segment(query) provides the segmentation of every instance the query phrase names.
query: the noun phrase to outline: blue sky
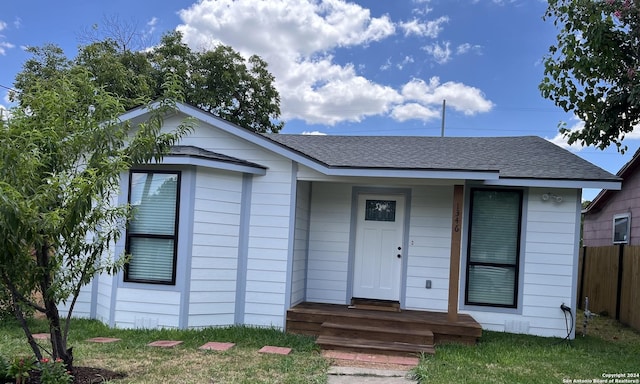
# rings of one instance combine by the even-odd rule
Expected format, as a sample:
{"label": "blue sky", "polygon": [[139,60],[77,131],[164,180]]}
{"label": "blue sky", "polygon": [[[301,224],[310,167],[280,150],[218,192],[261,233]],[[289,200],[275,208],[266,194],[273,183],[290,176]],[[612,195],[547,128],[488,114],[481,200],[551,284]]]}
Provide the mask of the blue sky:
{"label": "blue sky", "polygon": [[[82,31],[115,16],[127,23],[135,23],[151,45],[157,42],[163,32],[178,29],[184,33],[186,43],[195,49],[207,48],[217,43],[227,44],[246,55],[257,54],[267,61],[281,96],[282,116],[286,123],[283,133],[314,133],[356,135],[440,135],[442,99],[446,99],[445,136],[495,136],[538,135],[566,147],[565,141],[557,134],[558,123],[565,120],[569,127],[580,127],[580,122],[541,97],[537,87],[543,75],[542,59],[555,40],[556,30],[551,21],[542,21],[547,2],[536,0],[409,0],[395,1],[293,0],[113,1],[103,2],[79,0],[55,2],[36,0],[4,2],[0,17],[0,86],[9,87],[27,57],[23,47],[57,43],[71,58],[75,55]],[[629,152],[622,156],[613,148],[606,150],[576,147],[569,150],[614,174],[628,161],[640,144],[640,135],[630,134],[625,140]],[[0,88],[0,108],[10,107],[5,88]],[[584,197],[593,198],[598,191],[585,191]]]}

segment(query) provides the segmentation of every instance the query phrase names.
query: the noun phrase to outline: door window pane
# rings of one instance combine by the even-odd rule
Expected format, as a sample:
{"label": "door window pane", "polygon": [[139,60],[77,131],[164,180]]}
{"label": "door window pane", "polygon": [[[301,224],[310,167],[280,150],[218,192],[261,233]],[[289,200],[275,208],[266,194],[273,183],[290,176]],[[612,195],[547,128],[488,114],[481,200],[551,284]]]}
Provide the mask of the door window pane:
{"label": "door window pane", "polygon": [[396,207],[396,201],[392,200],[366,200],[365,213],[365,220],[370,221],[384,221],[393,222],[395,221]]}

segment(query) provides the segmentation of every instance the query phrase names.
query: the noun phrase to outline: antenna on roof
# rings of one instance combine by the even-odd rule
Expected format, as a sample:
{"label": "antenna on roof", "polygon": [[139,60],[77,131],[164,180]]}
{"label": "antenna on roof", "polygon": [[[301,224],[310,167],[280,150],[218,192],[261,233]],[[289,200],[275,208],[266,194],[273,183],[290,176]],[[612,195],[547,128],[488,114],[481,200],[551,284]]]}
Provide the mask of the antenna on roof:
{"label": "antenna on roof", "polygon": [[444,137],[445,135],[445,113],[446,103],[446,99],[443,99],[442,108],[442,117],[441,122],[442,120],[441,127],[441,137]]}

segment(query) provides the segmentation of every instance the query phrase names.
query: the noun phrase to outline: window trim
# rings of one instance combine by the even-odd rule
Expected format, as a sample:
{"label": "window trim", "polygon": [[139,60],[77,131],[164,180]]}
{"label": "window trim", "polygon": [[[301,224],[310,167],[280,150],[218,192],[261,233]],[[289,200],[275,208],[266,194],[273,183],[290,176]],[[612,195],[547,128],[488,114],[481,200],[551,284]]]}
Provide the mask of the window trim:
{"label": "window trim", "polygon": [[[631,226],[631,215],[628,211],[627,213],[615,214],[612,219],[612,244],[630,244]],[[615,241],[616,227],[616,219],[627,219],[626,228],[626,234],[627,236],[625,240],[621,240]]]}
{"label": "window trim", "polygon": [[182,179],[182,171],[178,170],[163,170],[141,169],[131,169],[128,173],[128,184],[127,203],[131,205],[132,185],[132,178],[134,173],[151,174],[168,174],[177,176],[176,203],[174,218],[174,231],[173,235],[141,234],[138,233],[134,234],[130,233],[129,226],[129,222],[127,222],[125,237],[125,254],[130,255],[131,238],[162,239],[173,239],[173,250],[171,280],[165,280],[135,279],[129,277],[129,263],[127,262],[124,267],[124,271],[123,282],[128,283],[134,283],[160,285],[172,286],[176,285],[177,266],[178,258],[179,223]]}
{"label": "window trim", "polygon": [[[486,188],[477,187],[470,188],[468,202],[469,202],[468,215],[469,218],[467,227],[468,231],[466,240],[465,277],[464,300],[464,306],[488,308],[502,308],[507,310],[519,308],[521,273],[523,228],[524,214],[525,193],[522,189],[492,188]],[[518,214],[518,236],[516,240],[516,257],[515,264],[476,262],[471,262],[471,244],[473,232],[473,211],[474,193],[478,191],[513,192],[518,194],[519,199]],[[476,302],[469,301],[469,275],[470,267],[476,265],[502,267],[508,266],[515,271],[513,291],[513,304],[500,304]]]}

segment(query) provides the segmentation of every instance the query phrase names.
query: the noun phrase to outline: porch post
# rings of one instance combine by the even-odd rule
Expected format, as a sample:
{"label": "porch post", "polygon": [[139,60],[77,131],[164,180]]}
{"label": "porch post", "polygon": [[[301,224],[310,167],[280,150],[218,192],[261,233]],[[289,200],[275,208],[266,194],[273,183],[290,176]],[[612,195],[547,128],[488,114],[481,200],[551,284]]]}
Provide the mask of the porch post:
{"label": "porch post", "polygon": [[453,200],[451,239],[451,244],[449,286],[448,309],[448,320],[455,323],[458,319],[458,305],[459,283],[460,261],[462,225],[462,220],[464,189],[464,185],[454,185]]}

